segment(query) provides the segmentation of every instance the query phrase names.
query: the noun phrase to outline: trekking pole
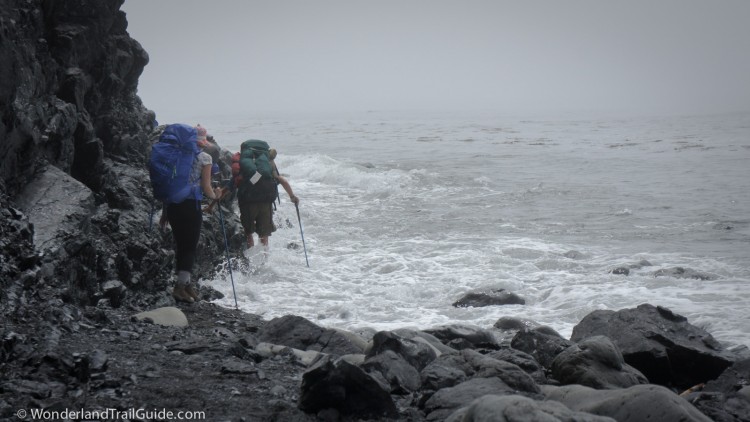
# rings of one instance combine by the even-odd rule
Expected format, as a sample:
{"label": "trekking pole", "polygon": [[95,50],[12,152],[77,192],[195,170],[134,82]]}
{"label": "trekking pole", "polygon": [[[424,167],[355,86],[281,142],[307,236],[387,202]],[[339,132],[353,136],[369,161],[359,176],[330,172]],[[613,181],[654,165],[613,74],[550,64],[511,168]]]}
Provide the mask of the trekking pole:
{"label": "trekking pole", "polygon": [[307,267],[309,268],[309,264],[306,249],[303,231],[303,229],[300,216],[298,204],[295,204],[296,211],[297,213],[298,219],[303,245]]}
{"label": "trekking pole", "polygon": [[221,204],[218,204],[220,220],[222,228],[224,239],[226,256],[231,280],[234,297],[236,310],[238,307],[236,292],[233,278],[233,274],[229,255],[228,244],[224,222],[223,218],[223,214],[221,208]]}

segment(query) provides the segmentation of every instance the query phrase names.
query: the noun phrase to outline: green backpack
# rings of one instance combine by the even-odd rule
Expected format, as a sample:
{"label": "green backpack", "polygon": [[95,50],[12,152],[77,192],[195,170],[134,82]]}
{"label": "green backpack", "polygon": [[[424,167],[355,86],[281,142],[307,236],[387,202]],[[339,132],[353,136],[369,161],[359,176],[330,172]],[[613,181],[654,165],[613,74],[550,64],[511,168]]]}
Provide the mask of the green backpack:
{"label": "green backpack", "polygon": [[239,162],[242,181],[238,190],[238,199],[240,203],[270,203],[274,202],[278,195],[277,186],[277,182],[273,175],[273,170],[271,162],[269,145],[265,141],[252,139],[241,143],[240,158]]}

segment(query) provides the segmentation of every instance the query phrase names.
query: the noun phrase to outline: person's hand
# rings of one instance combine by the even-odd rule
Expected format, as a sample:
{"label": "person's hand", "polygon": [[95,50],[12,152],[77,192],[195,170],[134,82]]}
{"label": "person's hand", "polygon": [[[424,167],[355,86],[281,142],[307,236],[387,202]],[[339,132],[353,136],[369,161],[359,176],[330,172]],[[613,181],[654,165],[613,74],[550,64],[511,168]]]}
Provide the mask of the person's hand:
{"label": "person's hand", "polygon": [[290,198],[292,202],[296,205],[300,204],[299,203],[299,198],[295,195],[291,195]]}

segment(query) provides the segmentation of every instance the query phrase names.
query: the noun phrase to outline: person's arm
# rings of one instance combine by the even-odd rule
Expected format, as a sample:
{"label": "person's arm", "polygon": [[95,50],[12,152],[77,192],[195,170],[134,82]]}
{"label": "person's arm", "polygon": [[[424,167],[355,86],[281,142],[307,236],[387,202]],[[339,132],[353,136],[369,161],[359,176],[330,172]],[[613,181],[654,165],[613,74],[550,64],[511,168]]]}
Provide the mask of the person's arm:
{"label": "person's arm", "polygon": [[214,200],[219,199],[221,193],[219,189],[213,189],[211,185],[211,174],[212,164],[210,163],[203,166],[201,170],[201,188],[205,196],[209,199]]}
{"label": "person's arm", "polygon": [[277,173],[274,174],[274,175],[276,179],[282,186],[287,193],[289,195],[290,199],[295,205],[299,203],[299,197],[295,196],[289,183],[285,178]]}

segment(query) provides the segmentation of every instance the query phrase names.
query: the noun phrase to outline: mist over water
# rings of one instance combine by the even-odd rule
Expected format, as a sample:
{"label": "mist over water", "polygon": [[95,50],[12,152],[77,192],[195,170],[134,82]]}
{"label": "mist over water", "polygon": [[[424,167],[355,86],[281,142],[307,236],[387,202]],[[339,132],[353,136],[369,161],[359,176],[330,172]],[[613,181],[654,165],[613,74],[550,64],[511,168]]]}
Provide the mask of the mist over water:
{"label": "mist over water", "polygon": [[[427,328],[441,324],[458,323],[490,327],[502,316],[524,317],[552,327],[567,337],[582,318],[595,309],[619,310],[647,303],[668,307],[729,345],[750,344],[750,213],[750,116],[745,114],[657,118],[545,118],[531,117],[399,115],[373,112],[328,118],[292,116],[250,117],[219,116],[190,122],[205,125],[223,147],[235,152],[246,138],[264,139],[280,151],[276,162],[301,199],[300,210],[310,267],[306,267],[301,245],[297,215],[285,192],[275,218],[280,229],[271,236],[271,251],[265,266],[258,251],[249,251],[250,269],[233,272],[241,309],[271,318],[288,314],[301,315],[323,326],[351,329]],[[450,305],[468,291],[482,288],[505,288],[526,298],[526,305],[457,309]],[[653,275],[657,270],[682,267],[710,276],[710,280]],[[206,281],[227,296],[219,304],[235,306],[229,276]],[[652,265],[632,269],[629,276],[611,274],[612,270],[646,260]]]}

